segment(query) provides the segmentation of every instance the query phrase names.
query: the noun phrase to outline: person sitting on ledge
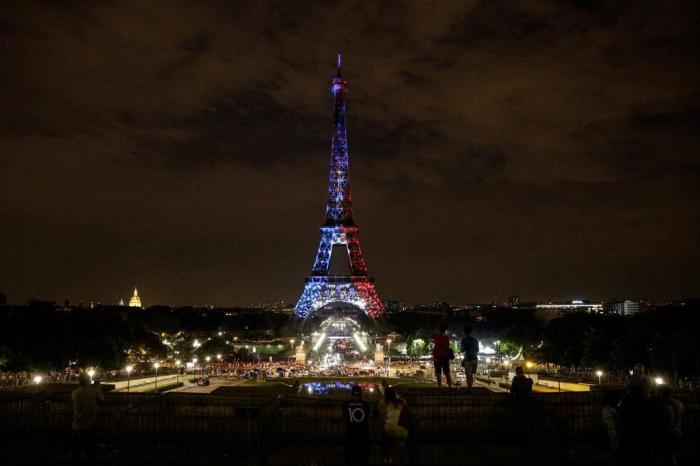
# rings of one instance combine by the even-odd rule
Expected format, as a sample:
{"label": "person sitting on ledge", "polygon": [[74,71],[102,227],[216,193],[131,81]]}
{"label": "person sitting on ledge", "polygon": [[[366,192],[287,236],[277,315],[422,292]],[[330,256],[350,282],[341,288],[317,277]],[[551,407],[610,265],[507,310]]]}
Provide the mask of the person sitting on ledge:
{"label": "person sitting on ledge", "polygon": [[384,398],[380,403],[379,408],[382,427],[382,435],[384,443],[383,454],[383,464],[405,464],[406,460],[406,453],[405,449],[409,434],[408,428],[410,423],[410,416],[408,407],[405,401],[397,396],[395,389],[391,387],[387,387],[384,392]]}
{"label": "person sitting on ledge", "polygon": [[528,396],[532,393],[532,389],[533,381],[529,378],[524,375],[524,371],[522,367],[517,367],[515,370],[515,375],[512,381],[510,391],[516,398],[523,398]]}
{"label": "person sitting on ledge", "polygon": [[[100,388],[100,380],[95,380],[94,386],[91,382],[91,378],[86,373],[82,373],[79,377],[79,388],[73,391],[71,396],[73,411],[73,421],[72,425],[73,433],[72,465],[85,464],[92,465],[94,460],[94,454],[97,441],[95,431],[97,420],[98,401],[103,401],[104,397]],[[81,462],[83,454],[85,454],[85,462]]]}
{"label": "person sitting on ledge", "polygon": [[369,430],[369,423],[370,407],[367,402],[363,401],[363,391],[361,386],[357,385],[353,385],[351,389],[351,399],[343,404],[343,411],[346,427],[345,448],[346,464],[354,466],[365,465],[369,464],[371,449]]}
{"label": "person sitting on ledge", "polygon": [[512,398],[516,429],[516,435],[522,440],[529,440],[532,435],[532,431],[530,423],[532,402],[532,387],[533,383],[532,379],[525,376],[524,371],[522,367],[517,367],[514,374],[516,374],[511,383],[510,391]]}

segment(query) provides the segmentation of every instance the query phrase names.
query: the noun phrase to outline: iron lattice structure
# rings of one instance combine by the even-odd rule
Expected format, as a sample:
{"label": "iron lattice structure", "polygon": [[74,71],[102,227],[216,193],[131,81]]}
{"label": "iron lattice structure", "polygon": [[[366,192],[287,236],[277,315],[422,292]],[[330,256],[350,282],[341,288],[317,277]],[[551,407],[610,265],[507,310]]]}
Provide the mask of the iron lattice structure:
{"label": "iron lattice structure", "polygon": [[[330,303],[337,302],[351,303],[365,311],[369,317],[376,319],[384,315],[384,307],[375,289],[373,278],[368,276],[367,270],[358,235],[359,229],[354,223],[352,214],[349,169],[349,159],[345,119],[348,83],[341,75],[340,54],[338,60],[338,72],[331,85],[334,103],[334,126],[330,162],[330,175],[325,224],[321,228],[321,239],[311,276],[307,277],[304,290],[295,308],[295,313],[298,317],[305,318],[318,309]],[[335,245],[343,245],[347,254],[350,275],[329,275],[332,251]]]}

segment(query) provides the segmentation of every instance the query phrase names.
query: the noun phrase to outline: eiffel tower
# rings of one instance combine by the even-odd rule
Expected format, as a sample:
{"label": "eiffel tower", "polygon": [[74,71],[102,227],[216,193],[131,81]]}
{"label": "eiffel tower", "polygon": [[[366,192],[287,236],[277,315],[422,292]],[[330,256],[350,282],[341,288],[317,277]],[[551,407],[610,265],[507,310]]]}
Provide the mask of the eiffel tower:
{"label": "eiffel tower", "polygon": [[345,119],[348,84],[341,74],[341,55],[338,53],[337,74],[333,80],[331,88],[334,102],[334,125],[330,161],[330,177],[325,222],[321,229],[321,239],[311,275],[306,278],[304,290],[295,308],[295,314],[303,319],[328,304],[337,302],[348,303],[361,308],[371,319],[377,319],[384,314],[384,307],[375,289],[373,278],[368,275],[358,236],[359,229],[355,224],[352,217],[348,151]]}

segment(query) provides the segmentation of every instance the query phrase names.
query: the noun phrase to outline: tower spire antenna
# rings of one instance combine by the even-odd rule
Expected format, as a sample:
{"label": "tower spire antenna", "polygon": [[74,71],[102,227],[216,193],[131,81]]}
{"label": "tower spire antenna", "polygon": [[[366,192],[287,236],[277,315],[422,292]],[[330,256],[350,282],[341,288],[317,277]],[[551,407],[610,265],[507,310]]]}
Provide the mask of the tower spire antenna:
{"label": "tower spire antenna", "polygon": [[342,62],[342,53],[339,51],[337,54],[337,76],[340,77],[341,77]]}

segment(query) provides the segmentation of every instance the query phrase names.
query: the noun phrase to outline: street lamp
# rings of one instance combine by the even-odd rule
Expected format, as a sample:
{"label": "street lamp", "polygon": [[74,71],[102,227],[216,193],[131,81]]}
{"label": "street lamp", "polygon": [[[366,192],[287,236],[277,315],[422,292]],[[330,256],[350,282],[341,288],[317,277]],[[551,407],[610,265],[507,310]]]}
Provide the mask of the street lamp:
{"label": "street lamp", "polygon": [[220,362],[222,358],[222,355],[221,354],[217,354],[216,356],[218,361]]}
{"label": "street lamp", "polygon": [[38,375],[34,376],[33,380],[37,386],[42,381],[42,377],[43,376]]}
{"label": "street lamp", "polygon": [[190,361],[186,363],[186,370],[189,369],[191,370],[191,373],[194,378],[194,363]]}
{"label": "street lamp", "polygon": [[125,369],[127,374],[127,392],[131,391],[130,390],[130,375],[133,370],[133,366],[131,365],[127,365]]}
{"label": "street lamp", "polygon": [[664,381],[662,377],[656,377],[654,380],[657,386],[659,385],[663,385],[664,383]]}
{"label": "street lamp", "polygon": [[392,340],[388,338],[386,341],[388,349],[388,363],[390,367],[391,361],[391,346]]}
{"label": "street lamp", "polygon": [[155,391],[157,394],[157,389],[158,373],[158,369],[160,366],[161,365],[157,362],[153,364],[153,366],[155,370]]}
{"label": "street lamp", "polygon": [[601,385],[601,380],[603,373],[601,370],[597,370],[596,373],[596,374],[598,378],[598,385]]}
{"label": "street lamp", "polygon": [[178,388],[179,384],[179,369],[182,363],[179,359],[175,361],[176,371],[176,389]]}
{"label": "street lamp", "polygon": [[93,382],[93,378],[95,374],[95,370],[93,369],[91,369],[87,372],[91,380],[91,384]]}

